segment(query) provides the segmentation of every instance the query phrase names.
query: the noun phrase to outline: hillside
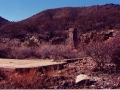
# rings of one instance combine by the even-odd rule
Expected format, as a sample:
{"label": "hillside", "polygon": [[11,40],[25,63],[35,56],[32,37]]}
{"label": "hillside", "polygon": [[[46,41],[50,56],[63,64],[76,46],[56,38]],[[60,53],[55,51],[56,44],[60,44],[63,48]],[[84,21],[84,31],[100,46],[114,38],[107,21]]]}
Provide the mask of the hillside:
{"label": "hillside", "polygon": [[[66,7],[62,8],[50,9],[43,11],[29,18],[22,21],[16,22],[6,26],[0,29],[0,34],[6,34],[12,36],[14,33],[19,35],[23,34],[27,35],[25,34],[40,34],[45,35],[40,37],[47,37],[47,34],[50,33],[61,32],[65,31],[72,27],[76,27],[78,29],[79,33],[80,34],[93,30],[98,30],[115,29],[120,29],[120,23],[119,25],[120,20],[119,15],[120,17],[120,5],[112,4],[108,4],[104,5],[99,5],[87,7]],[[52,37],[54,37],[53,35]]]}
{"label": "hillside", "polygon": [[8,23],[9,21],[5,19],[0,16],[0,27]]}
{"label": "hillside", "polygon": [[[88,44],[92,41],[105,41],[109,40],[110,42],[109,38],[113,37],[115,38],[118,36],[113,36],[118,33],[120,29],[120,5],[114,4],[107,4],[105,5],[98,5],[87,7],[66,7],[53,9],[49,9],[41,12],[26,19],[21,21],[9,23],[5,25],[0,28],[0,57],[5,58],[53,58],[57,59],[66,58],[71,58],[85,56],[84,54],[82,55],[80,54],[79,49],[81,49],[82,44],[86,43]],[[75,28],[77,29],[77,33],[74,38],[73,36],[74,42],[75,40],[77,41],[73,43],[78,45],[75,46],[78,47],[76,52],[75,50],[74,52],[72,41],[70,39],[70,33],[67,31],[71,28]]]}

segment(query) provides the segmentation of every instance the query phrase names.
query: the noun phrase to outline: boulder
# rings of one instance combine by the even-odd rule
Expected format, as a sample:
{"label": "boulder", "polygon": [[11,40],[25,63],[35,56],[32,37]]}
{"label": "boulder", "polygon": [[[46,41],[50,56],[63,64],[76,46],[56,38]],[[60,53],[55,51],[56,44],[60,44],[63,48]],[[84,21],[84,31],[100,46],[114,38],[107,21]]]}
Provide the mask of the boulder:
{"label": "boulder", "polygon": [[75,82],[76,83],[78,83],[84,80],[90,80],[90,77],[87,75],[81,74],[77,76]]}
{"label": "boulder", "polygon": [[75,83],[78,84],[82,84],[83,85],[84,84],[91,85],[95,83],[98,79],[94,78],[95,77],[90,77],[90,76],[83,74],[81,74],[77,76],[75,80]]}

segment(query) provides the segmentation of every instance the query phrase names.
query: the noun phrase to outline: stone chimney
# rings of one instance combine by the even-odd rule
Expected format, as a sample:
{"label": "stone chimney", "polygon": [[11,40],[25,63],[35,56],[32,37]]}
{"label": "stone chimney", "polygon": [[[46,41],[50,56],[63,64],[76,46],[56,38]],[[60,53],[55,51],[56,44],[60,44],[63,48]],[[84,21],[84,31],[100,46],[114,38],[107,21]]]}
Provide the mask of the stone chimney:
{"label": "stone chimney", "polygon": [[72,46],[73,48],[77,49],[78,45],[78,40],[77,33],[77,29],[75,28],[70,28],[69,31],[69,35],[68,44]]}

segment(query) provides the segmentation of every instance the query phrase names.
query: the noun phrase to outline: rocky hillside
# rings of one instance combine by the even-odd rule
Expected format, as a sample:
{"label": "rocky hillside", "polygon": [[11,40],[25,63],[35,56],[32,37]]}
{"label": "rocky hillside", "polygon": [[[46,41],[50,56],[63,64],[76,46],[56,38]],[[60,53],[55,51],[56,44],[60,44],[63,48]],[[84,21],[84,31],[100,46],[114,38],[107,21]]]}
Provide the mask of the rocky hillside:
{"label": "rocky hillside", "polygon": [[9,21],[5,19],[0,16],[0,27],[3,26],[3,25],[8,23]]}
{"label": "rocky hillside", "polygon": [[48,41],[54,37],[58,37],[57,36],[61,37],[65,36],[64,38],[66,38],[65,34],[63,31],[65,31],[72,27],[76,27],[78,30],[80,35],[89,31],[95,30],[99,31],[100,30],[117,29],[120,29],[120,23],[119,25],[120,19],[120,5],[114,4],[107,4],[105,5],[99,5],[87,7],[66,7],[62,8],[50,9],[43,11],[29,18],[22,21],[12,23],[1,28],[0,30],[0,34],[5,36],[9,36],[15,38],[17,37],[18,39],[21,35],[24,39],[25,38],[27,34],[39,34],[40,38],[41,38]]}

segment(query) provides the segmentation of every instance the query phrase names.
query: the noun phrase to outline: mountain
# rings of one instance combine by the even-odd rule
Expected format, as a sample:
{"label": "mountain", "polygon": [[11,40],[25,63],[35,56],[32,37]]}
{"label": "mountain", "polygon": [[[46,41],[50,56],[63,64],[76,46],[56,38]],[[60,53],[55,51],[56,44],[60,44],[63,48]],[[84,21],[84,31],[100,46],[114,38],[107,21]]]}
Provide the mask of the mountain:
{"label": "mountain", "polygon": [[0,16],[0,27],[3,25],[7,24],[9,21],[5,19]]}
{"label": "mountain", "polygon": [[115,29],[120,29],[120,9],[120,5],[114,4],[107,4],[105,5],[97,5],[86,7],[66,7],[53,9],[49,9],[41,12],[37,14],[32,16],[32,17],[26,19],[18,22],[10,23],[10,24],[5,26],[0,29],[0,34],[2,35],[6,35],[11,37],[13,35],[18,35],[18,36],[22,34],[41,34],[45,36],[47,36],[48,33],[53,33],[58,32],[62,33],[72,27],[76,27],[78,29],[79,33],[80,34],[93,30],[98,30]]}
{"label": "mountain", "polygon": [[[5,26],[0,29],[0,33],[1,35],[5,35],[5,34],[9,36],[25,34],[41,34],[45,36],[47,36],[48,33],[53,33],[58,32],[62,33],[62,32],[67,30],[72,27],[76,27],[78,29],[79,33],[79,34],[87,32],[93,30],[98,30],[115,29],[120,29],[120,23],[119,25],[120,19],[120,5],[114,4],[108,4],[104,5],[99,5],[87,7],[66,7],[62,8],[50,9],[43,11],[27,19],[17,22],[11,23]],[[4,22],[7,20],[3,20]]]}

